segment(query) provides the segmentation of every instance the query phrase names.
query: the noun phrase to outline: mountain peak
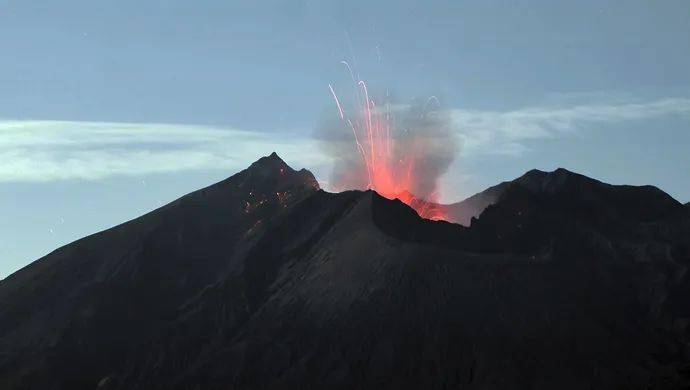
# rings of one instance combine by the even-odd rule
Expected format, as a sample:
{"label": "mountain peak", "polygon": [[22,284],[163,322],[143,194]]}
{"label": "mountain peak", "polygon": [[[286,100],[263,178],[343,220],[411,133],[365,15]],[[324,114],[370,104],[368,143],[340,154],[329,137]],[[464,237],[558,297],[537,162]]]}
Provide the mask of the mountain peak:
{"label": "mountain peak", "polygon": [[276,152],[272,152],[270,155],[261,157],[249,166],[245,171],[252,177],[256,178],[269,179],[281,181],[292,181],[296,180],[316,189],[320,188],[317,181],[312,173],[304,168],[297,171],[288,165]]}
{"label": "mountain peak", "polygon": [[272,152],[270,155],[261,157],[258,160],[251,164],[250,168],[257,166],[265,166],[290,167],[285,162],[276,152]]}
{"label": "mountain peak", "polygon": [[524,178],[541,178],[549,176],[569,176],[586,177],[582,175],[562,167],[559,167],[552,171],[544,171],[537,169],[531,169],[521,176],[518,180]]}
{"label": "mountain peak", "polygon": [[[661,218],[677,211],[681,204],[670,196],[658,188],[653,186],[612,185],[563,168],[559,168],[550,172],[535,170],[530,171],[510,183],[514,186],[525,188],[534,195],[543,198],[557,199],[562,204],[577,205],[582,213],[585,208],[598,214],[603,213],[610,216],[614,214],[643,221],[649,221]],[[508,193],[504,192],[500,198],[504,198]]]}
{"label": "mountain peak", "polygon": [[568,182],[574,180],[582,181],[582,180],[594,183],[596,180],[588,178],[584,176],[559,167],[555,170],[550,172],[533,169],[527,172],[522,176],[512,182],[525,187],[533,192],[544,192],[551,193],[559,191]]}
{"label": "mountain peak", "polygon": [[[604,212],[611,212],[615,210],[621,214],[642,220],[654,220],[674,212],[682,205],[663,191],[653,186],[611,185],[564,168],[560,167],[552,171],[544,171],[537,169],[529,170],[521,176],[511,181],[506,181],[474,195],[460,202],[445,206],[448,214],[452,221],[466,226],[470,225],[472,217],[478,217],[488,206],[517,193],[521,193],[525,190],[537,197],[558,199],[561,204],[586,204],[590,207],[598,208]],[[690,203],[686,203],[684,207],[689,208]]]}

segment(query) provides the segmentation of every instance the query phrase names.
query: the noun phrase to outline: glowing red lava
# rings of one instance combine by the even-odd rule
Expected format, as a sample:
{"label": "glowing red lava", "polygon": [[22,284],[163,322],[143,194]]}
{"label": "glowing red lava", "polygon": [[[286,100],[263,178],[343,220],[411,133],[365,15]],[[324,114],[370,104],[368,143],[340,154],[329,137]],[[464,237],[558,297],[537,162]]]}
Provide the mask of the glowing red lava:
{"label": "glowing red lava", "polygon": [[357,150],[363,162],[363,172],[352,173],[366,175],[367,187],[390,199],[398,199],[411,207],[423,218],[434,220],[447,220],[446,215],[439,208],[437,202],[438,194],[435,188],[427,199],[419,199],[411,192],[420,180],[416,167],[422,154],[420,149],[424,147],[424,142],[419,140],[402,142],[395,136],[395,131],[390,104],[386,104],[384,109],[378,107],[370,96],[364,81],[360,80],[356,84],[356,90],[352,115],[347,115],[331,83],[329,88],[337,107],[340,118],[352,131]]}

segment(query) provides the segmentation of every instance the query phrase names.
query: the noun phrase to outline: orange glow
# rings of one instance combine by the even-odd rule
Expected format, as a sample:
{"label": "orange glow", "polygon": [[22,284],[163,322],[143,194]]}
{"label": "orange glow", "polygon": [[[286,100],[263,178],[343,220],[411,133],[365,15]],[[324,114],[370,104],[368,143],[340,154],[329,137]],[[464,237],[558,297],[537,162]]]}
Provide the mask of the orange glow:
{"label": "orange glow", "polygon": [[354,102],[355,107],[351,115],[347,115],[332,85],[328,85],[337,107],[340,118],[352,132],[356,148],[362,160],[363,172],[350,172],[351,175],[361,175],[367,183],[367,188],[374,190],[384,197],[391,199],[398,199],[411,207],[423,218],[434,220],[448,220],[445,214],[436,206],[438,195],[437,191],[433,191],[428,199],[417,198],[411,191],[415,188],[420,179],[416,170],[416,162],[420,160],[424,145],[424,139],[415,139],[405,142],[398,142],[395,136],[396,130],[392,124],[392,115],[389,104],[383,109],[379,108],[370,96],[365,81],[359,80],[356,84],[356,90]]}

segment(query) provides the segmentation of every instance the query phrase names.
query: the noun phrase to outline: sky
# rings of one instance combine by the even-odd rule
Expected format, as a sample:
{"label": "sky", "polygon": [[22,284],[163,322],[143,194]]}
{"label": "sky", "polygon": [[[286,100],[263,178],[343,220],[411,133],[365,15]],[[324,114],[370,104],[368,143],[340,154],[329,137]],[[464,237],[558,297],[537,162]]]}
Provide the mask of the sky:
{"label": "sky", "polygon": [[314,140],[319,122],[338,114],[327,85],[347,89],[350,76],[340,61],[348,61],[375,92],[386,91],[402,104],[437,97],[441,107],[451,115],[461,141],[456,159],[440,180],[443,201],[457,201],[499,182],[512,179],[533,168],[548,170],[562,167],[614,184],[655,185],[684,203],[690,200],[690,4],[686,0],[653,2],[645,0],[556,2],[550,1],[300,1],[66,0],[0,0],[0,279],[64,244],[136,217],[192,191],[232,175],[260,157],[275,151],[295,168],[309,168],[327,188],[332,163]]}

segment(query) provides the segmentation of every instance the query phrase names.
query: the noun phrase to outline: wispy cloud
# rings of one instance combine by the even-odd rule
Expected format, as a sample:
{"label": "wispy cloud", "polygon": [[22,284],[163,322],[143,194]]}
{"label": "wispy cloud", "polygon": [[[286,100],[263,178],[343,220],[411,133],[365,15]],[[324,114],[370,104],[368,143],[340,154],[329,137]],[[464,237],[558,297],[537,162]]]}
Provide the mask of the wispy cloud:
{"label": "wispy cloud", "polygon": [[642,103],[601,104],[593,105],[576,105],[568,107],[536,107],[507,111],[452,110],[452,115],[464,141],[463,155],[468,156],[483,154],[519,155],[530,149],[527,144],[529,140],[552,137],[577,130],[596,123],[606,124],[655,118],[673,115],[690,116],[690,99],[665,99]]}
{"label": "wispy cloud", "polygon": [[18,121],[0,120],[0,182],[21,181],[48,181],[70,179],[98,179],[114,175],[139,175],[200,169],[222,169],[231,171],[242,169],[260,156],[276,151],[288,161],[305,166],[323,164],[325,159],[316,147],[309,147],[313,142],[306,136],[298,137],[293,134],[269,133],[202,126],[170,124],[88,122],[52,121]]}
{"label": "wispy cloud", "polygon": [[[232,172],[242,169],[260,156],[276,151],[287,161],[295,166],[325,171],[332,161],[306,132],[261,132],[218,127],[174,124],[89,122],[70,121],[0,120],[0,182],[30,181],[34,182],[73,179],[99,179],[115,175],[141,175],[189,170],[221,169]],[[454,127],[464,142],[461,154],[467,158],[484,154],[520,155],[530,150],[529,140],[555,137],[599,124],[610,124],[676,115],[690,118],[690,99],[678,98],[639,103],[594,104],[553,107],[534,107],[507,111],[451,110]]]}

